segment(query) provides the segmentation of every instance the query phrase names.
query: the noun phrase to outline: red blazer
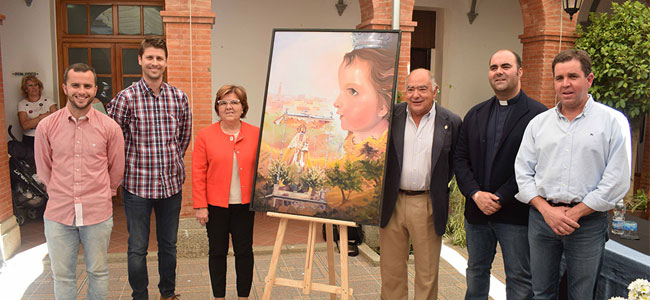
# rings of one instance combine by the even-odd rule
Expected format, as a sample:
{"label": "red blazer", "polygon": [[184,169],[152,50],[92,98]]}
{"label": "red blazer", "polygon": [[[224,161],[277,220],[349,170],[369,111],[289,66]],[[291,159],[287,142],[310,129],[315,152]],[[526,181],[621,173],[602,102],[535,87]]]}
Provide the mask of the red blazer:
{"label": "red blazer", "polygon": [[259,128],[242,121],[240,132],[236,140],[231,140],[232,135],[224,134],[218,122],[200,130],[195,140],[192,158],[192,191],[194,208],[205,208],[209,205],[228,208],[233,161],[233,151],[236,151],[237,161],[240,177],[242,204],[250,203],[253,186],[259,136]]}

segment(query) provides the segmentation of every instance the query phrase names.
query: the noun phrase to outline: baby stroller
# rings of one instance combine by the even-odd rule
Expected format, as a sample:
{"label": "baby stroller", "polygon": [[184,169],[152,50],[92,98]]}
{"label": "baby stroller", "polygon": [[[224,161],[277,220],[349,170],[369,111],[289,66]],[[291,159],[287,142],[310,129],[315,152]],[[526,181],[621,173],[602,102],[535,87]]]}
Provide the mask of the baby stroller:
{"label": "baby stroller", "polygon": [[36,219],[42,217],[48,198],[44,184],[39,180],[34,162],[33,149],[19,141],[15,137],[12,133],[12,127],[10,124],[8,132],[11,139],[8,144],[10,174],[14,214],[19,225],[23,225],[26,217],[30,219]]}

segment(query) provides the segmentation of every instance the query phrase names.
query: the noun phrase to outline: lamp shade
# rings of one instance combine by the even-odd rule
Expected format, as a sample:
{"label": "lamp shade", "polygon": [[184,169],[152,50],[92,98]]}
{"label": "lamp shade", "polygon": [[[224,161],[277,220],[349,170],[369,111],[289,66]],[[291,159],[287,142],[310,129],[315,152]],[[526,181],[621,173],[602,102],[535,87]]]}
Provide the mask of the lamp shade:
{"label": "lamp shade", "polygon": [[582,0],[561,0],[562,2],[563,7],[564,11],[568,13],[570,17],[571,21],[572,20],[572,16],[577,12],[579,11],[582,4]]}

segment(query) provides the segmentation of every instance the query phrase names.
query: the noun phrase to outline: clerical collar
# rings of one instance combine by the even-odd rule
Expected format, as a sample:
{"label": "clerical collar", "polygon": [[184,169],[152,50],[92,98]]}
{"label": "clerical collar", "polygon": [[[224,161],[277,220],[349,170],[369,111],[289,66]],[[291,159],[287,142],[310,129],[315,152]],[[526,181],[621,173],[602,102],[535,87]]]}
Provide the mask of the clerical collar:
{"label": "clerical collar", "polygon": [[517,103],[519,99],[521,94],[521,89],[518,94],[513,98],[505,101],[500,100],[497,98],[498,101],[500,106],[504,106],[513,105]]}

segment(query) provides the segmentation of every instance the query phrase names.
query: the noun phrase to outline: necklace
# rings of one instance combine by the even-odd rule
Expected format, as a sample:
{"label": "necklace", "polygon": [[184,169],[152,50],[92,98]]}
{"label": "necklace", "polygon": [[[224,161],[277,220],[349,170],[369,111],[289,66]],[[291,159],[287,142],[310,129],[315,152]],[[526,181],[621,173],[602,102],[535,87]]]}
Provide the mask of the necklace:
{"label": "necklace", "polygon": [[[222,132],[223,132],[228,135],[236,135],[240,132],[241,126],[241,122],[237,122],[236,124],[229,124],[222,122],[221,121],[221,126]],[[227,125],[232,125],[232,127],[231,127]],[[232,141],[232,136],[231,139]]]}

